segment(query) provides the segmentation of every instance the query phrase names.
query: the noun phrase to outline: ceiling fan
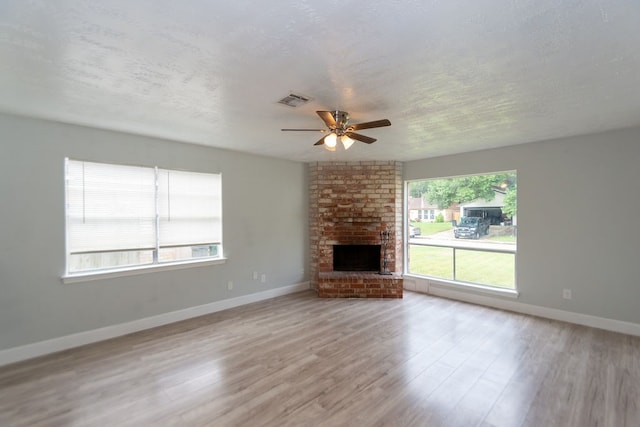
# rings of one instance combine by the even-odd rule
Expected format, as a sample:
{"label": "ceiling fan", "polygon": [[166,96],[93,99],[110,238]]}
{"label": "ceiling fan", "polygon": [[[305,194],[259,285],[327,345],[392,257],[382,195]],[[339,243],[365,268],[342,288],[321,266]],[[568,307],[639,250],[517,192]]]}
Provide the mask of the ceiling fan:
{"label": "ceiling fan", "polygon": [[367,122],[356,124],[349,124],[349,113],[337,110],[335,111],[315,111],[324,122],[328,129],[280,129],[283,131],[313,131],[327,133],[329,134],[324,136],[313,145],[324,145],[327,150],[335,152],[338,138],[340,138],[345,150],[351,147],[355,140],[370,144],[376,141],[376,139],[353,132],[360,130],[381,127],[390,126],[391,122],[386,119]]}

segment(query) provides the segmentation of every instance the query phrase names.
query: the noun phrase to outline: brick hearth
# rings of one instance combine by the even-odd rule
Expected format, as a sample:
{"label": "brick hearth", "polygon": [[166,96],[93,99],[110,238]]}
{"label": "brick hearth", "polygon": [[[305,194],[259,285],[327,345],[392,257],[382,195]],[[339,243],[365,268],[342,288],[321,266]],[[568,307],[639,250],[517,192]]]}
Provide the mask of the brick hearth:
{"label": "brick hearth", "polygon": [[[310,190],[310,213],[311,271],[312,285],[321,297],[371,297],[402,298],[403,280],[401,276],[402,260],[402,164],[394,161],[382,162],[329,162],[313,163],[309,165]],[[374,272],[333,272],[333,245],[380,245],[380,231],[391,230],[391,237],[388,247],[387,270],[393,275],[381,275]]]}

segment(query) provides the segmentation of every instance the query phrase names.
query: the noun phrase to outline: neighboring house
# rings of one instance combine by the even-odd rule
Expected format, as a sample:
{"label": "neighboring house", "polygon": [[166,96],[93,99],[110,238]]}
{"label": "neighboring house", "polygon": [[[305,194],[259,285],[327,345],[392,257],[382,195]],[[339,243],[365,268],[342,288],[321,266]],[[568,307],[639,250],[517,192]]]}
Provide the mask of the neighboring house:
{"label": "neighboring house", "polygon": [[494,189],[494,198],[488,201],[481,198],[465,203],[461,203],[459,206],[459,216],[470,216],[488,218],[490,219],[492,225],[498,225],[506,221],[514,220],[512,221],[515,226],[515,216],[513,219],[505,217],[502,211],[504,205],[505,191]]}
{"label": "neighboring house", "polygon": [[[442,213],[445,223],[453,220],[459,221],[461,217],[470,216],[489,218],[492,225],[496,225],[512,219],[504,216],[502,209],[504,206],[505,191],[498,189],[494,189],[494,198],[488,201],[481,198],[466,203],[454,204],[446,209],[438,209],[437,205],[431,204],[425,197],[417,198],[409,197],[409,221],[435,222],[436,217]],[[513,221],[515,226],[515,217]]]}
{"label": "neighboring house", "polygon": [[460,216],[457,204],[455,204],[446,209],[439,209],[436,205],[430,204],[424,197],[418,198],[409,197],[408,203],[409,205],[409,221],[431,222],[435,222],[438,215],[442,213],[445,223],[454,220],[459,220]]}

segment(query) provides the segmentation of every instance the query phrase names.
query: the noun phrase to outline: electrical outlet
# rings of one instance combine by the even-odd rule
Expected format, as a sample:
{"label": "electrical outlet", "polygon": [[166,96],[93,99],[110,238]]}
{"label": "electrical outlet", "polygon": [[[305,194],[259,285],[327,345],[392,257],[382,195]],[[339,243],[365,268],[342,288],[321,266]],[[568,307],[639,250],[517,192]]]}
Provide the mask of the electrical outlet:
{"label": "electrical outlet", "polygon": [[233,281],[228,281],[227,285],[227,289],[230,290],[232,290],[234,286]]}
{"label": "electrical outlet", "polygon": [[255,271],[253,273],[253,280],[257,280],[258,278],[258,273],[259,272]]}
{"label": "electrical outlet", "polygon": [[266,283],[266,274],[262,274],[261,277],[261,283]]}
{"label": "electrical outlet", "polygon": [[563,299],[570,300],[572,299],[572,291],[569,289],[563,289],[562,294]]}

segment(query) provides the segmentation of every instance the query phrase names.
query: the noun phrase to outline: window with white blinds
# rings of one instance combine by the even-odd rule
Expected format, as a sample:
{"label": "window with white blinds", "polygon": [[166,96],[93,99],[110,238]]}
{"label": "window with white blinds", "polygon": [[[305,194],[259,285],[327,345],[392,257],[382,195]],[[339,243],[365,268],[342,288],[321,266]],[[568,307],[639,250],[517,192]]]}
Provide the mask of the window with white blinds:
{"label": "window with white blinds", "polygon": [[158,174],[159,239],[159,247],[182,246],[200,244],[209,244],[221,241],[220,232],[221,204],[219,191],[211,191],[211,189],[220,188],[220,175],[165,170],[159,169]]}
{"label": "window with white blinds", "polygon": [[66,159],[66,203],[67,273],[120,268],[150,264],[183,261],[196,258],[213,258],[221,256],[222,232],[221,213],[221,175],[152,168],[98,163]]}

